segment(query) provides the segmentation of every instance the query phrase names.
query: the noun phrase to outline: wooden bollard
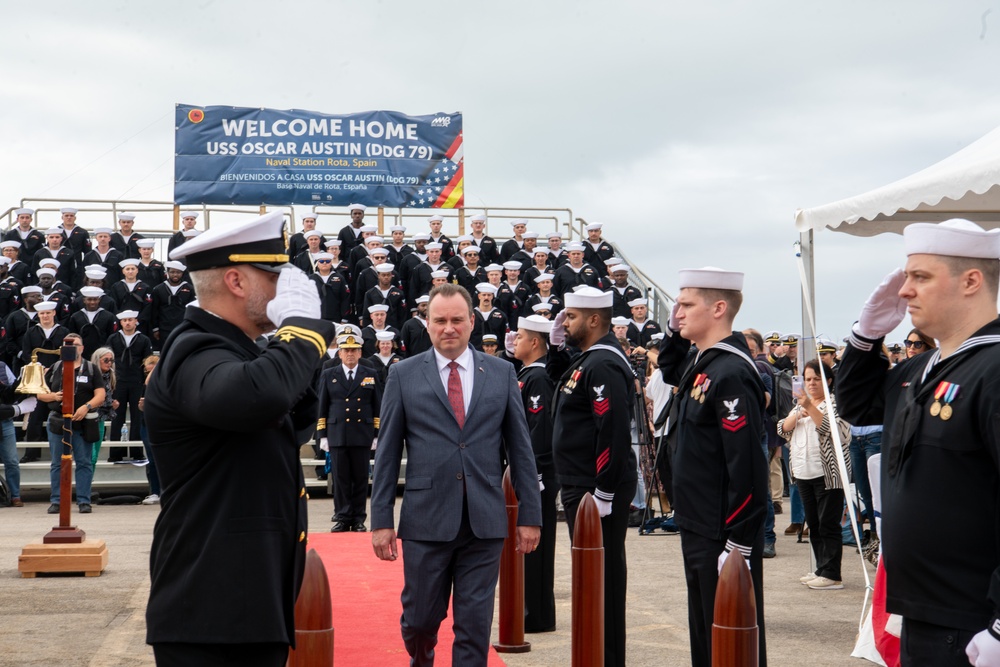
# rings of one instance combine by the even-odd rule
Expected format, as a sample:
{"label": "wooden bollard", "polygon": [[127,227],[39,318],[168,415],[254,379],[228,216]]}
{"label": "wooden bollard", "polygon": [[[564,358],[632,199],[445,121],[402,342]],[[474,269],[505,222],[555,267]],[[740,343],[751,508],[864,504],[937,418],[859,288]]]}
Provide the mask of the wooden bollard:
{"label": "wooden bollard", "polygon": [[749,568],[741,553],[735,550],[728,555],[720,574],[716,591],[712,632],[712,667],[757,667],[759,658],[758,647],[759,640],[754,586]]}
{"label": "wooden bollard", "polygon": [[530,651],[532,645],[524,640],[524,555],[516,551],[517,538],[518,501],[511,480],[509,467],[503,476],[503,481],[508,527],[508,534],[505,540],[501,556],[499,580],[500,593],[499,606],[499,633],[498,642],[493,644],[496,651],[502,653],[522,653]]}
{"label": "wooden bollard", "polygon": [[605,566],[602,528],[598,509],[590,493],[585,493],[579,504],[575,520],[572,553],[572,667],[602,667],[604,663],[604,608],[605,604],[604,573]]}
{"label": "wooden bollard", "polygon": [[286,667],[332,667],[334,658],[334,631],[332,623],[332,606],[328,579],[322,560],[314,549],[310,549],[306,556],[303,580],[296,602],[294,611],[296,649],[290,649]]}

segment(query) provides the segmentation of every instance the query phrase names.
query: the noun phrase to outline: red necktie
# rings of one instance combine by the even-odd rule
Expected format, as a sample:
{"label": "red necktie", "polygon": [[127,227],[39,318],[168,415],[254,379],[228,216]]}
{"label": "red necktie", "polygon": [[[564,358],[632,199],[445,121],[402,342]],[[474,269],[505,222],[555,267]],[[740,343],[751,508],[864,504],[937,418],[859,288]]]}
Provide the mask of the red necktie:
{"label": "red necktie", "polygon": [[458,364],[454,361],[447,363],[450,370],[447,383],[448,393],[448,399],[456,419],[460,428],[464,427],[465,416],[464,399],[463,395],[462,382],[458,372]]}

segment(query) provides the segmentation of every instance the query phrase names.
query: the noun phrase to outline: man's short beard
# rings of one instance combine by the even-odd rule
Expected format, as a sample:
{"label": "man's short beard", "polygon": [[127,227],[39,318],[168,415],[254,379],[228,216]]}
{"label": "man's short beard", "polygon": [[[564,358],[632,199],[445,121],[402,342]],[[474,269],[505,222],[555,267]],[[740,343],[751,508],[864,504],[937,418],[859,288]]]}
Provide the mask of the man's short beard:
{"label": "man's short beard", "polygon": [[271,322],[267,315],[267,305],[269,301],[261,291],[254,289],[248,296],[246,300],[246,314],[253,324],[262,332],[267,332],[276,329],[275,323]]}
{"label": "man's short beard", "polygon": [[566,345],[573,347],[579,347],[582,341],[574,335],[569,332],[569,330],[566,330],[565,335],[565,341]]}

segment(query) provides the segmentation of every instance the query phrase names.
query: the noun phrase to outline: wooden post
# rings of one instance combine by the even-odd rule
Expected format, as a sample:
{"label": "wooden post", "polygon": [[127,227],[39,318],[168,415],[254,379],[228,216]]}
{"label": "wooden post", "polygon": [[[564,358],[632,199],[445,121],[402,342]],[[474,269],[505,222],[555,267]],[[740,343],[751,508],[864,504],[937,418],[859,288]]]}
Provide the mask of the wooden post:
{"label": "wooden post", "polygon": [[572,547],[572,667],[602,667],[604,663],[604,602],[605,598],[604,581],[604,558],[603,537],[599,513],[591,493],[585,493],[578,507],[574,528],[574,535]]}
{"label": "wooden post", "polygon": [[458,210],[458,236],[465,235],[465,212],[463,207]]}
{"label": "wooden post", "polygon": [[384,237],[384,219],[385,213],[383,207],[379,206],[377,210],[377,229],[379,237]]}
{"label": "wooden post", "polygon": [[328,579],[322,560],[314,549],[310,549],[306,556],[303,580],[300,588],[295,607],[295,633],[296,649],[290,649],[286,667],[332,667],[334,658],[334,629],[332,623],[332,606]]}
{"label": "wooden post", "polygon": [[524,555],[517,552],[517,531],[518,501],[511,480],[509,467],[503,478],[503,487],[505,498],[508,526],[508,533],[501,556],[499,582],[500,591],[499,608],[499,642],[492,644],[498,653],[525,653],[530,651],[531,647],[530,643],[524,641]]}
{"label": "wooden post", "polygon": [[180,228],[180,206],[176,204],[173,207],[173,229],[176,233]]}
{"label": "wooden post", "polygon": [[720,574],[716,592],[712,633],[712,667],[757,667],[759,657],[757,616],[753,582],[749,568],[740,551],[733,551],[728,556]]}
{"label": "wooden post", "polygon": [[60,460],[60,504],[59,524],[43,537],[43,544],[83,543],[86,534],[70,524],[70,514],[72,503],[72,480],[73,460],[72,451],[73,425],[72,418],[75,412],[74,402],[75,376],[74,366],[78,352],[72,341],[68,341],[60,348],[60,359],[62,363],[62,414],[63,418],[62,449]]}

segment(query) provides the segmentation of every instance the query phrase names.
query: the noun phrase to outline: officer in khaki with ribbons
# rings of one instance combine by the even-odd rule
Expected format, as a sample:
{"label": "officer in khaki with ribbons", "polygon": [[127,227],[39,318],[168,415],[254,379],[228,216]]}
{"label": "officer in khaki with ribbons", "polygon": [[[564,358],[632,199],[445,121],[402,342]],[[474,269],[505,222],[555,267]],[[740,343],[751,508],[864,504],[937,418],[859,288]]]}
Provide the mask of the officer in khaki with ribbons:
{"label": "officer in khaki with ribbons", "polygon": [[[837,379],[837,402],[842,417],[854,424],[884,423],[881,468],[883,550],[887,577],[886,611],[902,615],[901,658],[903,667],[1000,666],[1000,396],[1000,324],[997,301],[1000,266],[1000,230],[985,231],[968,220],[953,219],[937,224],[910,224],[904,231],[905,269],[895,269],[869,297],[849,339]],[[900,325],[908,313],[913,326],[939,342],[938,349],[892,366],[880,352],[884,337]],[[937,539],[924,529],[928,526],[948,526],[946,539]]]}
{"label": "officer in khaki with ribbons", "polygon": [[[274,212],[242,224],[216,227],[174,249],[172,259],[184,259],[199,295],[200,306],[187,306],[184,318],[165,341],[161,360],[151,376],[145,395],[144,414],[163,490],[150,554],[151,588],[146,614],[147,642],[153,645],[157,666],[228,665],[277,667],[284,664],[295,637],[293,611],[302,578],[306,541],[306,496],[298,448],[312,437],[318,406],[313,388],[317,369],[334,334],[334,324],[320,319],[320,299],[314,285],[301,270],[286,263],[283,214]],[[276,329],[263,351],[254,339]]]}

